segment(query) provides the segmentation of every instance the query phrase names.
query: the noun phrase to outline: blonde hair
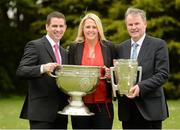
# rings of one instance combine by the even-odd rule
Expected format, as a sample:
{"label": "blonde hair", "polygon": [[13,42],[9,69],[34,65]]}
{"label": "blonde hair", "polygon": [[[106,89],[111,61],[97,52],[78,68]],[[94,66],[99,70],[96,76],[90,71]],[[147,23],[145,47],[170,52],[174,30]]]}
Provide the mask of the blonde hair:
{"label": "blonde hair", "polygon": [[82,19],[79,25],[77,37],[76,36],[75,42],[84,42],[84,35],[83,30],[84,24],[86,19],[92,19],[95,23],[97,27],[99,35],[99,38],[102,42],[102,40],[107,41],[105,37],[102,24],[100,18],[96,15],[92,13],[89,13],[85,15]]}

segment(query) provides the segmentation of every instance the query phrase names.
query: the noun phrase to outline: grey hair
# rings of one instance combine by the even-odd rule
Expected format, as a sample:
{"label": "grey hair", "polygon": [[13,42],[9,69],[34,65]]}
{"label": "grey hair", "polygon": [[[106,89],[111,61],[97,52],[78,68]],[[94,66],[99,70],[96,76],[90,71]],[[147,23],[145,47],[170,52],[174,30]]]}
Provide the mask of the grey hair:
{"label": "grey hair", "polygon": [[137,8],[131,7],[129,7],[126,12],[125,15],[125,21],[127,17],[127,16],[131,14],[132,15],[140,15],[144,22],[145,21],[147,20],[146,16],[146,12],[143,10]]}

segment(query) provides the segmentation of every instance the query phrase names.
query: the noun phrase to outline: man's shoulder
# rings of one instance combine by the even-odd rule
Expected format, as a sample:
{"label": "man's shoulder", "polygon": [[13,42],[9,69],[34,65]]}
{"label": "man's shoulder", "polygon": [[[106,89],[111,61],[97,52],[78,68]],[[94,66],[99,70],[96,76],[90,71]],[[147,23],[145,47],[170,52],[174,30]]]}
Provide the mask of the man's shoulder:
{"label": "man's shoulder", "polygon": [[149,45],[151,42],[152,46],[165,46],[166,45],[166,41],[160,38],[148,35],[145,37],[145,39],[148,43]]}
{"label": "man's shoulder", "polygon": [[130,43],[130,39],[126,39],[128,40],[123,41],[118,44],[116,45],[120,47],[126,46]]}
{"label": "man's shoulder", "polygon": [[164,41],[163,39],[156,37],[148,35],[146,35],[146,39],[150,40],[157,41],[161,42]]}
{"label": "man's shoulder", "polygon": [[38,45],[36,46],[42,45],[42,43],[48,42],[46,38],[47,37],[40,37],[42,38],[35,39],[28,42],[27,44]]}

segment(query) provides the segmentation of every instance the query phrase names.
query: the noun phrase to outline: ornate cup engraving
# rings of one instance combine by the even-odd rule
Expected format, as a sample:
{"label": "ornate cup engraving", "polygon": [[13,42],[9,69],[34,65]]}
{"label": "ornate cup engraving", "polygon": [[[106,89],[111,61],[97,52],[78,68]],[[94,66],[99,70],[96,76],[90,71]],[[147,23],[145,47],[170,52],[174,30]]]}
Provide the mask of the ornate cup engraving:
{"label": "ornate cup engraving", "polygon": [[[111,67],[111,81],[113,89],[113,94],[115,98],[116,96],[116,91],[118,91],[120,95],[126,95],[130,94],[129,91],[130,89],[135,83],[140,81],[141,79],[142,69],[138,64],[136,60],[128,59],[115,59],[114,62],[114,67]],[[115,84],[114,79],[113,73],[115,75],[115,79],[117,84]],[[137,73],[139,72],[138,78],[137,80]]]}
{"label": "ornate cup engraving", "polygon": [[58,113],[66,115],[74,115],[89,116],[94,114],[93,112],[92,114],[84,104],[82,100],[82,97],[89,93],[93,92],[96,88],[96,86],[98,82],[100,77],[101,67],[97,66],[89,66],[71,65],[60,65],[62,66],[58,66],[55,71],[55,75],[54,75],[51,73],[49,73],[50,76],[56,78],[56,81],[59,88],[60,89],[71,97],[70,100],[69,105],[66,106],[63,110],[58,112]]}
{"label": "ornate cup engraving", "polygon": [[90,91],[91,90],[91,86],[90,81],[88,78],[82,78],[79,82],[80,89],[83,91]]}

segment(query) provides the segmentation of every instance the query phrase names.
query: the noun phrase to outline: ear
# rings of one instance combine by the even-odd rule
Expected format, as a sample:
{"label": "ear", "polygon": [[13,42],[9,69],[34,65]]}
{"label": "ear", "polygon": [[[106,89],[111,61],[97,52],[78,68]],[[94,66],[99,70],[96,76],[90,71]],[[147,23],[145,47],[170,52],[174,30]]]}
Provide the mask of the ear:
{"label": "ear", "polygon": [[67,28],[67,24],[65,24],[65,32]]}
{"label": "ear", "polygon": [[48,24],[45,25],[46,31],[48,30]]}
{"label": "ear", "polygon": [[147,22],[145,20],[144,24],[147,28]]}

